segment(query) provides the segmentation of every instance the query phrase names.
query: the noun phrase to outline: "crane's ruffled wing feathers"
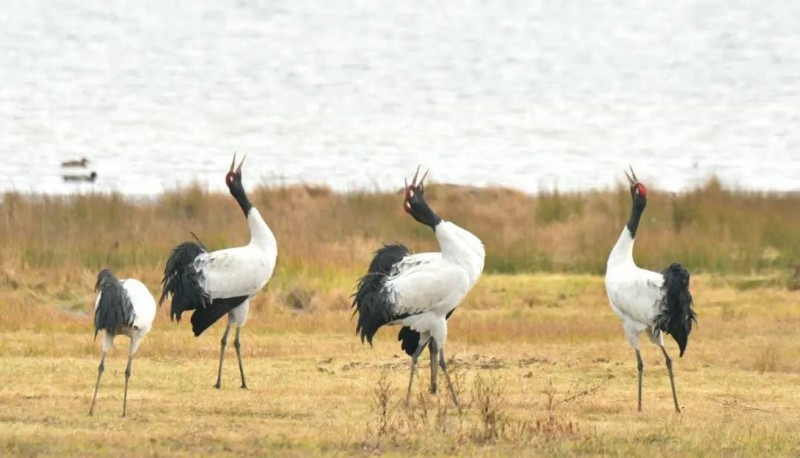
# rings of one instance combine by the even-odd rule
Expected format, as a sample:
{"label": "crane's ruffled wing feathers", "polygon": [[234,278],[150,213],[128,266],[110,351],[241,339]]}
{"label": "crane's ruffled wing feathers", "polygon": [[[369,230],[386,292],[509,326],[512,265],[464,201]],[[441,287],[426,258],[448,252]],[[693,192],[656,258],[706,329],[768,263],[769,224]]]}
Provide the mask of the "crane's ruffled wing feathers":
{"label": "crane's ruffled wing feathers", "polygon": [[107,333],[113,335],[120,326],[133,326],[134,318],[134,311],[133,306],[127,292],[120,281],[115,277],[109,269],[104,269],[98,274],[96,288],[98,294],[95,303],[95,313],[94,317],[95,333],[95,338],[101,329]]}
{"label": "crane's ruffled wing feathers", "polygon": [[370,274],[378,274],[384,276],[388,276],[396,266],[405,258],[413,256],[408,248],[401,244],[385,244],[374,252],[373,258],[369,265],[367,273],[362,279],[369,277]]}
{"label": "crane's ruffled wing feathers", "polygon": [[690,274],[681,264],[674,263],[662,272],[664,281],[662,289],[663,295],[660,305],[660,313],[655,319],[655,324],[658,329],[671,335],[679,346],[681,358],[687,347],[689,335],[696,320],[696,314],[692,307],[693,299],[689,290]]}
{"label": "crane's ruffled wing feathers", "polygon": [[397,269],[394,267],[411,253],[405,246],[398,244],[384,245],[384,246],[376,251],[366,274],[359,279],[356,291],[353,295],[354,299],[352,305],[355,309],[354,314],[358,313],[358,320],[356,332],[360,334],[362,342],[366,339],[371,345],[373,336],[379,328],[391,320],[392,310],[391,298],[387,295],[384,289],[384,285],[391,272]]}
{"label": "crane's ruffled wing feathers", "polygon": [[162,293],[158,303],[162,304],[168,295],[172,295],[170,318],[179,321],[183,312],[189,310],[205,307],[210,300],[202,285],[202,272],[197,269],[195,262],[197,258],[205,255],[206,253],[202,246],[194,242],[185,242],[175,247],[167,260],[162,281]]}

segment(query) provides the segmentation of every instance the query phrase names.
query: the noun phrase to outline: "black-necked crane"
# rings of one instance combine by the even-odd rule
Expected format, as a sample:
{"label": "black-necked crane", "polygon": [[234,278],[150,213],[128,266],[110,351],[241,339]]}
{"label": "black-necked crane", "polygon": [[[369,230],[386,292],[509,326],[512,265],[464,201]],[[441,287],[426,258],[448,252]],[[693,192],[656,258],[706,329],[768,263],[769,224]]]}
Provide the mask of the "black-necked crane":
{"label": "black-necked crane", "polygon": [[241,170],[244,159],[235,169],[235,155],[225,179],[230,192],[244,213],[250,232],[250,242],[244,246],[209,252],[200,244],[195,242],[185,242],[175,247],[167,261],[162,282],[163,289],[159,304],[171,294],[171,318],[180,321],[182,312],[194,310],[191,319],[194,335],[198,336],[223,316],[228,315],[227,325],[222,337],[217,381],[214,387],[219,389],[221,385],[222,366],[229,332],[232,326],[236,328],[234,344],[239,365],[242,389],[247,389],[240,348],[240,332],[247,319],[250,299],[263,288],[271,277],[276,263],[277,245],[275,237],[257,209],[250,202],[243,187]]}
{"label": "black-necked crane", "polygon": [[98,293],[95,302],[95,310],[94,321],[96,338],[100,330],[104,331],[101,360],[98,370],[98,375],[89,415],[93,414],[100,382],[104,369],[104,362],[107,354],[113,344],[114,337],[121,334],[130,337],[131,341],[129,346],[127,366],[125,372],[125,387],[122,416],[125,417],[127,412],[127,402],[128,384],[131,373],[133,358],[142,340],[151,328],[156,314],[156,305],[155,300],[145,285],[133,278],[120,280],[108,269],[103,269],[98,274],[95,289]]}
{"label": "black-necked crane", "polygon": [[625,172],[629,182],[632,201],[632,209],[630,217],[608,258],[605,280],[608,297],[613,310],[623,322],[625,336],[635,351],[638,373],[638,411],[642,410],[642,385],[643,365],[639,344],[639,335],[644,331],[652,342],[660,348],[664,356],[669,375],[676,412],[680,412],[672,368],[672,362],[664,346],[663,333],[670,334],[678,344],[681,358],[686,349],[693,322],[696,322],[696,315],[692,307],[693,300],[689,290],[690,274],[681,264],[674,263],[661,272],[645,270],[636,266],[633,259],[633,247],[641,216],[647,203],[647,189],[639,180],[631,167],[631,175]]}
{"label": "black-necked crane", "polygon": [[371,345],[373,337],[382,325],[401,325],[398,337],[402,348],[411,358],[411,371],[405,404],[409,404],[417,360],[427,345],[431,353],[431,392],[436,393],[436,361],[441,367],[454,402],[460,406],[446,367],[445,346],[447,335],[447,320],[474,285],[482,273],[485,255],[483,244],[476,236],[453,223],[444,220],[431,209],[424,198],[424,174],[417,184],[418,168],[410,185],[406,185],[403,209],[417,221],[431,228],[436,236],[441,252],[413,254],[402,244],[385,245],[376,252],[367,272],[359,281],[353,304],[358,314],[357,332],[360,332],[362,342],[366,339]]}

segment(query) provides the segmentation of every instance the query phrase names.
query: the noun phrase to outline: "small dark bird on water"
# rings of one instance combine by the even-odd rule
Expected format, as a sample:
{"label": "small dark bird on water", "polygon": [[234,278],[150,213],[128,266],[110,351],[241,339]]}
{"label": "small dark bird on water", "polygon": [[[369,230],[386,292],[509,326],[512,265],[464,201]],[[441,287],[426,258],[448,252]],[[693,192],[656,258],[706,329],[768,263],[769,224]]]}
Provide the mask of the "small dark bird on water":
{"label": "small dark bird on water", "polygon": [[696,314],[692,308],[693,298],[689,291],[690,274],[681,264],[673,263],[660,273],[638,268],[634,262],[632,252],[639,222],[647,203],[647,191],[631,168],[631,175],[627,174],[632,200],[632,209],[630,218],[608,257],[605,281],[608,296],[612,309],[623,322],[625,336],[635,351],[638,373],[638,410],[642,411],[642,387],[643,365],[639,347],[639,337],[641,332],[645,331],[650,340],[660,348],[665,358],[671,385],[675,411],[680,413],[671,360],[664,346],[664,333],[671,335],[678,344],[681,358],[687,347],[689,335],[696,320]]}
{"label": "small dark bird on water", "polygon": [[127,412],[127,403],[128,383],[131,373],[132,360],[142,340],[151,328],[156,314],[156,305],[155,300],[145,285],[135,279],[118,280],[109,269],[103,269],[98,274],[95,288],[97,292],[94,321],[96,338],[100,330],[104,330],[104,336],[101,361],[98,370],[98,375],[89,415],[93,414],[100,382],[104,369],[105,358],[113,343],[115,336],[124,335],[130,337],[131,341],[128,353],[128,361],[125,373],[125,390],[122,416],[125,417]]}
{"label": "small dark bird on water", "polygon": [[79,160],[71,160],[65,161],[61,163],[61,167],[84,167],[84,168],[88,165],[89,161],[87,158],[84,157]]}
{"label": "small dark bird on water", "polygon": [[62,175],[62,179],[66,182],[95,182],[98,176],[97,172],[93,171],[87,175]]}

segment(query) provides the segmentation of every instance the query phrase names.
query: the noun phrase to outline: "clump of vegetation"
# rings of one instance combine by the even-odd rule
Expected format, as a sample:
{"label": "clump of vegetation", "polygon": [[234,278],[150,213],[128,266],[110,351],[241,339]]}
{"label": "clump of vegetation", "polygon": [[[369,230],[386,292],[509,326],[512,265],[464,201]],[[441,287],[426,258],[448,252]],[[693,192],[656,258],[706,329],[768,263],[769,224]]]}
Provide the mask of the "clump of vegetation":
{"label": "clump of vegetation", "polygon": [[365,443],[374,444],[374,450],[379,451],[386,447],[398,447],[424,443],[425,439],[436,438],[438,442],[450,444],[454,452],[466,447],[492,444],[533,444],[542,439],[547,441],[562,438],[578,436],[579,432],[578,421],[560,416],[555,412],[556,407],[595,393],[603,385],[594,385],[589,388],[576,386],[560,398],[551,380],[549,385],[551,394],[545,416],[535,411],[523,418],[513,418],[509,412],[509,400],[505,392],[506,381],[496,377],[488,377],[476,372],[471,389],[466,393],[463,387],[463,371],[458,369],[458,381],[453,383],[461,399],[467,394],[470,401],[459,408],[452,405],[450,397],[445,393],[439,396],[429,394],[426,387],[420,391],[411,405],[400,403],[385,369],[375,384],[372,409],[373,417],[365,426],[369,438]]}
{"label": "clump of vegetation", "polygon": [[477,410],[478,420],[475,430],[474,437],[482,441],[489,441],[499,439],[503,433],[507,420],[504,413],[505,403],[503,388],[497,379],[485,380],[482,376],[478,375],[475,379],[472,395],[472,405]]}
{"label": "clump of vegetation", "polygon": [[780,357],[780,350],[774,345],[768,345],[760,349],[756,356],[754,363],[754,369],[760,372],[773,372],[779,369]]}

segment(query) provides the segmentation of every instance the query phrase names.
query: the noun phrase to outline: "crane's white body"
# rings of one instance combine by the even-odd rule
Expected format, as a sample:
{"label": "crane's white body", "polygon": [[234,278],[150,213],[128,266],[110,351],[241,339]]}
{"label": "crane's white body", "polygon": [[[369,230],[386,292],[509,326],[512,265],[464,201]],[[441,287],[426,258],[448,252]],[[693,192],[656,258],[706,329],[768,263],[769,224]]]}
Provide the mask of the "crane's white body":
{"label": "crane's white body", "polygon": [[441,249],[440,253],[422,253],[405,257],[393,267],[391,276],[386,280],[385,287],[393,307],[392,316],[411,315],[391,323],[406,326],[420,333],[420,347],[432,337],[443,350],[447,336],[446,315],[457,307],[477,281],[484,267],[485,250],[481,241],[471,233],[450,222],[442,221],[435,227],[435,233]]}
{"label": "crane's white body", "polygon": [[277,243],[273,233],[256,208],[252,207],[247,211],[247,220],[251,237],[249,245],[200,254],[194,259],[194,269],[201,273],[201,286],[211,300],[219,299],[247,297],[242,303],[234,307],[227,313],[228,321],[221,342],[220,358],[217,383],[213,386],[219,389],[221,385],[221,374],[228,333],[232,327],[237,328],[234,343],[237,356],[243,388],[247,389],[240,350],[240,332],[247,320],[251,298],[265,286],[273,274],[277,258]]}
{"label": "crane's white body", "polygon": [[[133,308],[134,318],[132,327],[125,325],[118,327],[112,335],[104,331],[103,350],[104,354],[109,351],[113,344],[113,340],[116,335],[122,334],[131,338],[131,344],[129,348],[129,355],[131,356],[135,354],[142,340],[150,330],[155,317],[157,308],[155,299],[148,289],[143,283],[136,279],[131,278],[120,280]],[[99,292],[96,297],[95,306],[96,311],[103,293]]]}
{"label": "crane's white body", "polygon": [[654,331],[655,319],[661,311],[664,294],[663,288],[664,280],[663,274],[639,268],[633,260],[633,251],[634,241],[628,228],[625,226],[608,259],[605,280],[606,288],[610,304],[612,309],[622,321],[626,338],[635,350],[639,350],[639,334],[647,329],[649,338],[656,344],[663,347],[663,336],[661,332]]}
{"label": "crane's white body", "polygon": [[[277,243],[273,233],[256,208],[251,208],[247,216],[251,239],[248,245],[200,254],[194,261],[194,266],[197,271],[202,273],[202,287],[211,299],[246,296],[251,297],[260,291],[266,284],[273,274],[277,258]],[[229,325],[240,327],[245,324],[249,309],[249,299],[228,313]]]}

